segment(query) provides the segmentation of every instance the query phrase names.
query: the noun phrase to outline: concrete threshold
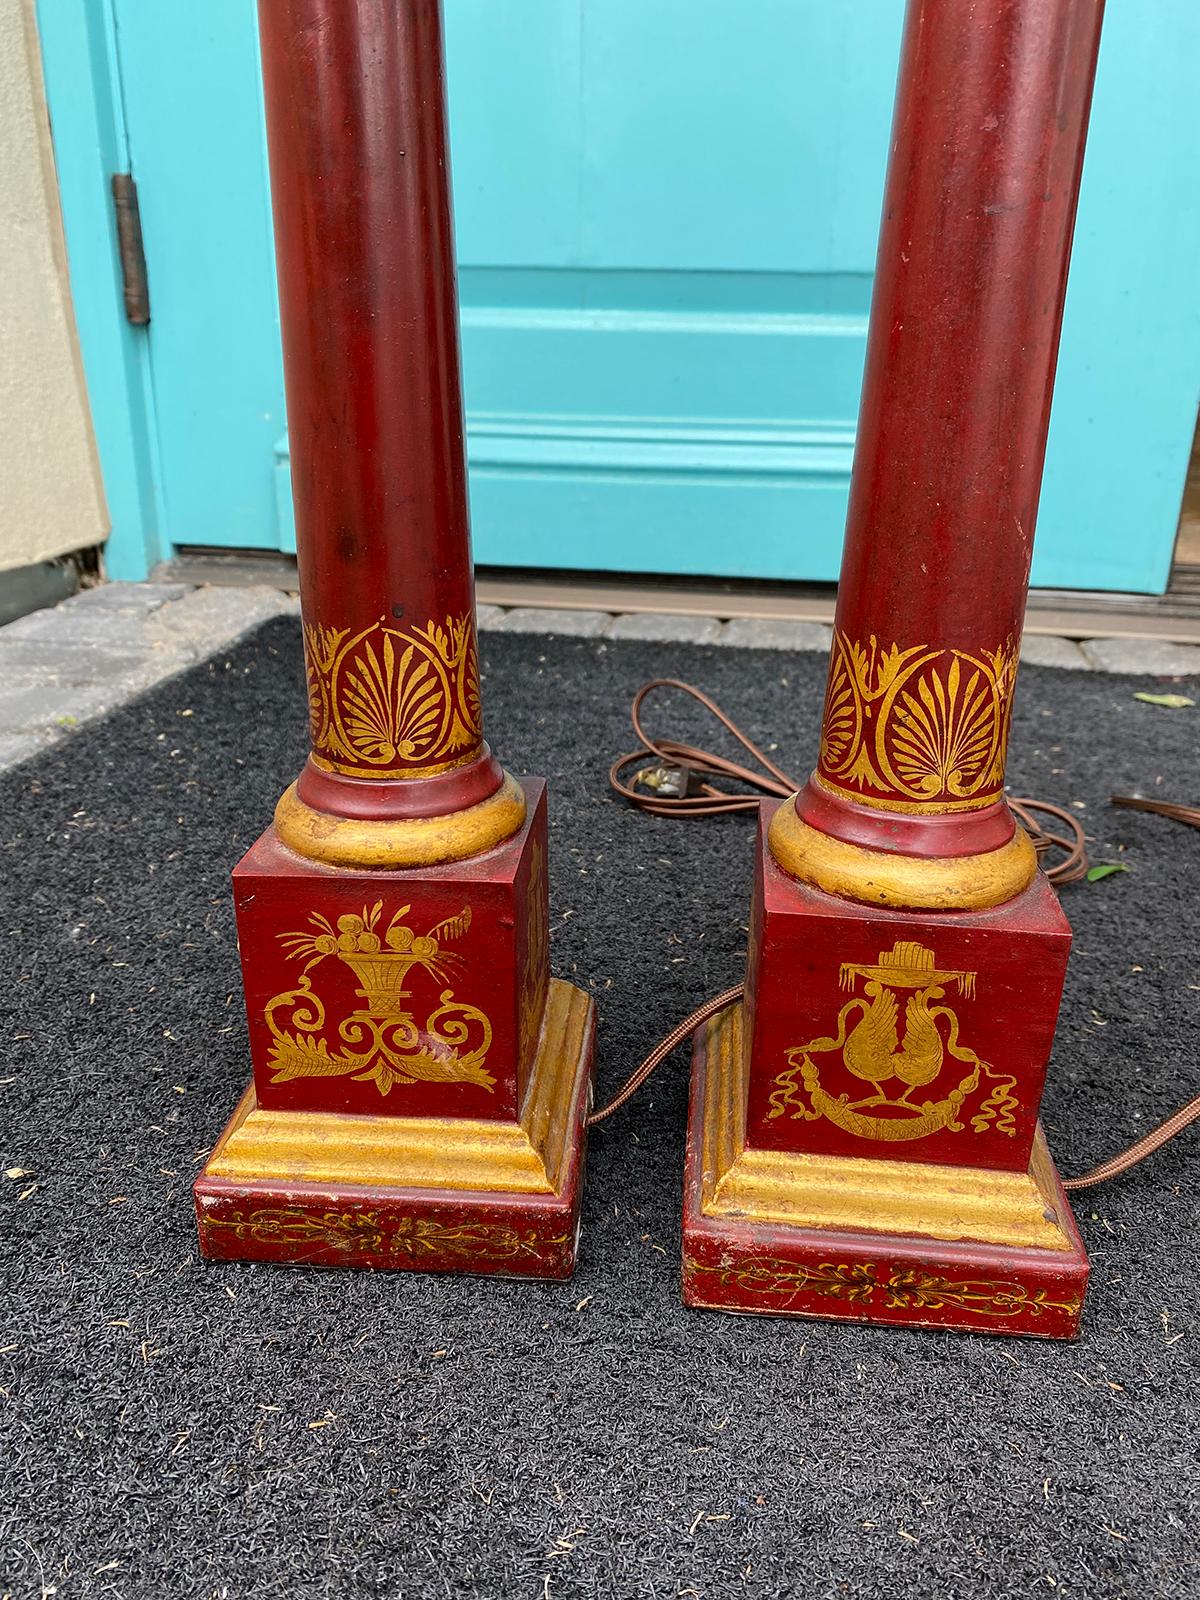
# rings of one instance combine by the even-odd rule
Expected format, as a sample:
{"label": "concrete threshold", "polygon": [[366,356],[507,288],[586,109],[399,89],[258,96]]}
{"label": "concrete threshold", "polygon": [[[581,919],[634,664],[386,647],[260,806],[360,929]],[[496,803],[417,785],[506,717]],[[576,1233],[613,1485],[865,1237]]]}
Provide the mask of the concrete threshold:
{"label": "concrete threshold", "polygon": [[[832,624],[836,597],[836,585],[568,573],[537,573],[482,567],[477,572],[478,603],[493,607],[606,613],[623,616],[641,614]],[[1097,638],[1146,639],[1200,646],[1200,566],[1178,566],[1165,596],[1082,591],[1032,590],[1024,624],[1026,635],[1084,640]],[[227,586],[266,585],[294,592],[297,586],[296,558],[278,553],[195,550],[184,551],[155,572],[160,581]]]}

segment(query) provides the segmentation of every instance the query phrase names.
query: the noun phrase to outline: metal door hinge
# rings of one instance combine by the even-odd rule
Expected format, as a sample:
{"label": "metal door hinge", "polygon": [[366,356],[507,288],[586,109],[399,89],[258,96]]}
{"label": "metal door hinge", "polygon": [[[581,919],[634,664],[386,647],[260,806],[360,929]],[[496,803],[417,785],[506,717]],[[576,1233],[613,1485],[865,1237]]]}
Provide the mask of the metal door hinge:
{"label": "metal door hinge", "polygon": [[131,174],[119,173],[112,176],[111,186],[115,210],[118,247],[123,280],[124,301],[127,320],[137,326],[148,325],[151,319],[148,282],[136,183]]}

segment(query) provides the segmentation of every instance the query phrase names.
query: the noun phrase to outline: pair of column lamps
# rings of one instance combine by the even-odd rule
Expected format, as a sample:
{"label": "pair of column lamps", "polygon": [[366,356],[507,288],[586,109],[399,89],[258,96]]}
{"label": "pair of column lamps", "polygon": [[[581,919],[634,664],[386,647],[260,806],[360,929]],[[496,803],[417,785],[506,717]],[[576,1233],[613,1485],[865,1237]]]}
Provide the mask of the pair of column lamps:
{"label": "pair of column lamps", "polygon": [[[1004,798],[1005,757],[1074,216],[1101,18],[1101,0],[909,0],[818,769],[794,799],[762,805],[744,1001],[708,1020],[694,1038],[683,1223],[683,1292],[691,1306],[1068,1338],[1078,1330],[1088,1261],[1037,1119],[1071,938],[1065,918]],[[562,1278],[573,1270],[595,1034],[593,1001],[549,972],[545,782],[508,776],[484,742],[469,539],[439,0],[259,0],[312,748],[305,768],[233,875],[254,1077],[195,1185],[201,1249],[210,1257]]]}

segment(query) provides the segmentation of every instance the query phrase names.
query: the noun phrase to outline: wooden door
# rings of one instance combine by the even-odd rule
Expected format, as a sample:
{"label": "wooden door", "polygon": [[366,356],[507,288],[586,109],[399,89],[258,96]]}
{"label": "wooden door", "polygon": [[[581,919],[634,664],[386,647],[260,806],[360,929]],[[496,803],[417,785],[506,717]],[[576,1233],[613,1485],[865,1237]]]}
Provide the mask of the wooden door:
{"label": "wooden door", "polygon": [[[477,560],[498,566],[829,580],[838,570],[903,3],[899,0],[445,0],[472,502]],[[112,49],[90,52],[91,72],[118,72],[130,164],[140,190],[154,317],[143,346],[162,543],[287,549],[293,536],[253,4],[244,0],[40,0],[56,144],[72,138],[72,72],[60,36],[80,7],[108,15]],[[1165,585],[1200,385],[1198,148],[1191,134],[1193,86],[1200,69],[1200,9],[1190,0],[1109,0],[1051,433],[1034,581],[1061,586],[1155,590]],[[88,231],[64,190],[73,277],[88,273],[110,241]],[[100,363],[91,307],[80,317],[89,372]]]}

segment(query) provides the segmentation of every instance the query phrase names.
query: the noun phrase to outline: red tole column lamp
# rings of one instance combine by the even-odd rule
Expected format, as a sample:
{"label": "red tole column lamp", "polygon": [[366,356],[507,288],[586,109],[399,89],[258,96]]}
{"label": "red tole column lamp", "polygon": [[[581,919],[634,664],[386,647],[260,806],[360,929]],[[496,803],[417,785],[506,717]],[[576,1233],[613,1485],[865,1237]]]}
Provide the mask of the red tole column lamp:
{"label": "red tole column lamp", "polygon": [[726,1309],[1065,1337],[1077,1332],[1088,1261],[1037,1119],[1071,939],[1067,922],[1004,798],[1005,757],[1071,243],[1103,0],[909,0],[818,770],[793,801],[764,804],[752,912],[746,1002],[701,1028],[695,1043],[685,1208],[684,1286],[690,1304]]}
{"label": "red tole column lamp", "polygon": [[268,829],[233,872],[254,1078],[195,1186],[201,1249],[212,1257],[561,1277],[573,1268],[595,1016],[588,997],[548,974],[545,783],[508,777],[483,740],[468,520],[439,0],[261,0],[259,14],[277,251],[312,752]]}

